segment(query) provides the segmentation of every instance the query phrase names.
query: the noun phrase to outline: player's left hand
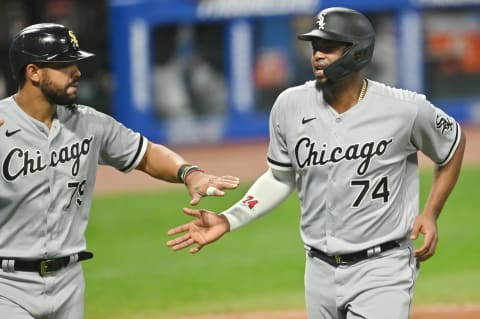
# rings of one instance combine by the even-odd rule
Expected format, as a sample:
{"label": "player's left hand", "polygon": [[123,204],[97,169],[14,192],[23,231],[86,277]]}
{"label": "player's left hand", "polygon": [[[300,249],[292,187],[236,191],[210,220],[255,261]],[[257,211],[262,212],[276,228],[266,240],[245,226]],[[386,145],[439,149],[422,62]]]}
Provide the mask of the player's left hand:
{"label": "player's left hand", "polygon": [[240,178],[233,176],[224,176],[220,177],[212,175],[207,174],[201,171],[195,171],[188,175],[186,182],[186,186],[191,196],[190,205],[197,205],[204,196],[224,196],[224,192],[221,190],[228,189],[233,189],[237,188],[240,182]]}
{"label": "player's left hand", "polygon": [[416,240],[420,233],[424,235],[423,242],[421,246],[417,248],[414,252],[414,257],[416,257],[418,261],[424,261],[428,259],[434,255],[439,238],[437,225],[436,218],[431,214],[423,213],[417,217],[414,223],[412,232],[410,237],[412,240]]}
{"label": "player's left hand", "polygon": [[1,127],[4,123],[5,122],[4,119],[0,118],[0,125]]}

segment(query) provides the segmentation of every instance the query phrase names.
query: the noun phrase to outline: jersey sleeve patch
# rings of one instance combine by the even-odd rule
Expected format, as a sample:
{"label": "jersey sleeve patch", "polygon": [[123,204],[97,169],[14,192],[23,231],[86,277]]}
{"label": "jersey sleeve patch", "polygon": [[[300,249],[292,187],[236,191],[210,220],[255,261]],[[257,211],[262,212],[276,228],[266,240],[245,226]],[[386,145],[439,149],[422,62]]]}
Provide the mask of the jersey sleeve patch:
{"label": "jersey sleeve patch", "polygon": [[[438,166],[443,166],[447,164],[453,156],[453,155],[459,144],[461,133],[460,135],[461,129],[458,123],[455,123],[455,127],[456,129],[454,142],[451,147],[446,157],[442,162],[436,164],[440,165]],[[453,125],[453,121],[452,124],[450,125]],[[437,128],[439,128],[438,125]]]}
{"label": "jersey sleeve patch", "polygon": [[[454,121],[446,115],[436,113],[436,117],[435,126],[442,136],[443,135],[452,131],[454,127]],[[457,133],[458,135],[458,130]]]}

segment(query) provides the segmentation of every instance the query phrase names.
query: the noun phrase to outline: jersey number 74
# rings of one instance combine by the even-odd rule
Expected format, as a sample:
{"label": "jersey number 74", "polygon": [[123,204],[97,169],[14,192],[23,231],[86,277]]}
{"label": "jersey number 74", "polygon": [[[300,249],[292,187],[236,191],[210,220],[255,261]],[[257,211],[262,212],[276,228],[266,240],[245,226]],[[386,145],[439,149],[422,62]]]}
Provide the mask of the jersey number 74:
{"label": "jersey number 74", "polygon": [[[387,176],[383,176],[373,187],[373,191],[371,191],[371,200],[379,199],[383,199],[383,203],[388,202],[389,198],[390,192],[388,188],[388,180]],[[359,207],[362,201],[369,193],[371,186],[371,180],[352,180],[349,186],[357,186],[361,187],[360,193],[358,195],[356,199],[352,205],[355,208]]]}

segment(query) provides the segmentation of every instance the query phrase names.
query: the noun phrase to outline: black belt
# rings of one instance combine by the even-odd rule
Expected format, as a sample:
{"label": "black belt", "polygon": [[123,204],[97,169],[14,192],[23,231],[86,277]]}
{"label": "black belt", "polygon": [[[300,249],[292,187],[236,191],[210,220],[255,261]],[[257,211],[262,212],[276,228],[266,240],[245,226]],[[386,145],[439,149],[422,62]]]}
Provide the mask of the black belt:
{"label": "black belt", "polygon": [[[35,260],[21,259],[2,257],[0,259],[0,265],[4,260],[8,261],[12,260],[14,263],[13,269],[16,271],[37,272],[41,275],[47,275],[51,273],[59,270],[67,266],[70,262],[72,256],[67,256],[65,257],[56,258],[50,259],[41,259]],[[73,255],[73,259],[77,261],[87,260],[93,258],[93,253],[87,251],[83,251]]]}
{"label": "black belt", "polygon": [[377,255],[382,252],[395,248],[400,247],[399,243],[395,241],[390,241],[385,243],[384,243],[365,250],[353,253],[341,255],[332,256],[328,255],[323,252],[312,247],[309,247],[308,254],[311,257],[317,258],[337,268],[340,265],[350,265],[369,258],[373,256]]}

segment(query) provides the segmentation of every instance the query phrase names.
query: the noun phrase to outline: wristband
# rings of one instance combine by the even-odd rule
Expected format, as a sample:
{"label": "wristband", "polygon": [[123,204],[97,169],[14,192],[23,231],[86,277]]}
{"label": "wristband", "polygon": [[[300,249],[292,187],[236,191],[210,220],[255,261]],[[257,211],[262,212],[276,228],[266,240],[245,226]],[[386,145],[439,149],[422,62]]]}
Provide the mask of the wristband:
{"label": "wristband", "polygon": [[195,171],[199,171],[203,172],[204,171],[197,166],[193,165],[186,164],[179,167],[177,174],[178,180],[186,185],[186,179],[189,174]]}

